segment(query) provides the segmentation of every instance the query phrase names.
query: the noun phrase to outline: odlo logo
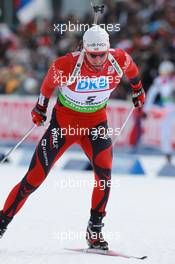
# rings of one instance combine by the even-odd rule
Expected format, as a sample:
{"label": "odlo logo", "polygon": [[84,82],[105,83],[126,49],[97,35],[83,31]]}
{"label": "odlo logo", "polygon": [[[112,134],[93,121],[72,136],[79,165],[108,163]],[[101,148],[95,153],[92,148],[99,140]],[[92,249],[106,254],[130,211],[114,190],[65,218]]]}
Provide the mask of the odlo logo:
{"label": "odlo logo", "polygon": [[57,128],[53,128],[51,131],[52,139],[52,144],[53,148],[59,149],[58,148],[58,137],[59,133]]}
{"label": "odlo logo", "polygon": [[81,79],[77,82],[76,89],[76,91],[82,92],[91,91],[98,91],[105,90],[109,89],[109,84],[107,78],[104,76],[102,76],[98,78],[93,78]]}

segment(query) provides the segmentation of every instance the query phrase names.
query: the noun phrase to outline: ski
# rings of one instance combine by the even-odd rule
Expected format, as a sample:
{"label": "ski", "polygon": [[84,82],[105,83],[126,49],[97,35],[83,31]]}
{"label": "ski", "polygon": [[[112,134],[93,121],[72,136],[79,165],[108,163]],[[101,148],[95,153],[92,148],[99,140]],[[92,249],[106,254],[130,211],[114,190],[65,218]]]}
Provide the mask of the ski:
{"label": "ski", "polygon": [[130,259],[131,258],[135,259],[142,260],[147,258],[147,256],[145,256],[139,257],[125,254],[121,253],[111,250],[105,250],[89,248],[79,248],[75,249],[71,248],[65,248],[65,250],[77,252],[81,253],[85,253],[96,254],[108,256],[119,257]]}

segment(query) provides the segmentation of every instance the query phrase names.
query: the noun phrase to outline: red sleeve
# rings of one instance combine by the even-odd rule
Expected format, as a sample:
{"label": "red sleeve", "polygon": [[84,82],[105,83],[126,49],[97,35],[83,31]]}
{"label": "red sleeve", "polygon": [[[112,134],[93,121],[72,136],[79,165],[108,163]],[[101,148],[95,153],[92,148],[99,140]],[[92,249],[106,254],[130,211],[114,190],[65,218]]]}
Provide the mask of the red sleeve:
{"label": "red sleeve", "polygon": [[129,79],[131,87],[136,90],[141,88],[142,86],[142,84],[139,75],[139,71],[137,66],[129,54],[123,50],[117,49],[116,50],[116,58],[118,61],[123,71],[123,72],[127,78],[128,79]]}
{"label": "red sleeve", "polygon": [[68,76],[67,73],[71,71],[70,66],[71,64],[67,62],[70,61],[71,57],[70,54],[68,54],[66,55],[61,57],[54,61],[51,65],[46,76],[45,77],[41,86],[40,92],[47,98],[50,98],[55,89],[60,86],[66,83],[67,81],[66,75],[67,76]]}
{"label": "red sleeve", "polygon": [[124,73],[128,79],[132,79],[138,76],[139,75],[139,71],[138,68],[135,63],[131,57],[127,52],[123,51],[124,61]]}

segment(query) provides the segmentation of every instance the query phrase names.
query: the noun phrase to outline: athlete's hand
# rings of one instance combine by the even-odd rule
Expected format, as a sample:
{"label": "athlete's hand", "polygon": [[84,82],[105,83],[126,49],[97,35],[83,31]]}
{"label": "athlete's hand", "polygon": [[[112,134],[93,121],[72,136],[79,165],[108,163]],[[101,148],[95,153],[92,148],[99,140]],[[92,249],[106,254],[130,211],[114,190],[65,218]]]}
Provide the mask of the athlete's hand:
{"label": "athlete's hand", "polygon": [[132,100],[135,107],[142,107],[144,105],[145,99],[145,93],[143,88],[141,88],[136,90],[132,89]]}
{"label": "athlete's hand", "polygon": [[47,118],[46,114],[47,108],[48,107],[42,106],[37,103],[35,107],[33,109],[31,113],[32,117],[32,119],[33,123],[37,125],[38,126],[40,126],[44,125],[44,121],[45,122]]}

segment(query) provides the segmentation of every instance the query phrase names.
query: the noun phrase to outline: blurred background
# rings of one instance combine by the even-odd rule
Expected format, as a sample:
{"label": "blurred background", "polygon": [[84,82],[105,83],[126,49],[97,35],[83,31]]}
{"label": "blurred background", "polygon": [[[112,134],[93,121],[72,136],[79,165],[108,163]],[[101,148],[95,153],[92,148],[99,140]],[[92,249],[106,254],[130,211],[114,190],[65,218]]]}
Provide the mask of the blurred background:
{"label": "blurred background", "polygon": [[[175,55],[175,0],[104,0],[105,9],[104,14],[99,19],[99,23],[105,24],[120,25],[120,31],[110,31],[111,47],[124,49],[130,54],[139,67],[143,86],[147,94],[145,106],[142,110],[135,110],[122,133],[117,139],[114,149],[112,179],[112,185],[105,223],[105,232],[111,248],[126,254],[142,256],[148,255],[147,264],[174,264],[175,255],[174,251],[175,245],[175,216],[173,204],[175,197],[175,158],[174,154],[175,144],[175,79],[174,75]],[[71,25],[92,24],[94,15],[89,0],[0,0],[0,160],[19,142],[26,132],[33,126],[30,113],[36,103],[42,81],[52,61],[56,58],[76,49],[84,33],[77,29],[60,32],[61,25]],[[30,263],[36,264],[43,263],[99,263],[104,264],[106,259],[98,256],[91,256],[75,253],[65,253],[65,248],[81,248],[86,246],[83,233],[86,229],[89,213],[93,180],[92,168],[83,152],[75,145],[61,157],[55,165],[47,179],[26,204],[10,227],[0,246],[0,256],[4,264],[15,263],[21,264]],[[44,127],[36,128],[19,148],[12,153],[4,164],[0,164],[0,207],[2,208],[9,191],[20,181],[28,168],[35,147],[48,125],[49,118]],[[132,107],[131,92],[128,82],[124,77],[120,85],[113,94],[108,106],[109,127],[115,128],[121,128],[127,117]],[[49,103],[49,116],[56,99],[56,93]],[[117,259],[110,258],[110,263],[117,263]],[[130,260],[125,259],[123,263],[135,263]],[[64,239],[59,239],[59,235],[65,234]],[[122,259],[118,258],[118,263],[122,263]],[[113,234],[118,234],[115,239]]]}
{"label": "blurred background", "polygon": [[[30,112],[35,103],[43,79],[52,61],[56,58],[76,49],[84,32],[76,29],[61,32],[60,25],[69,24],[77,25],[84,24],[92,25],[94,16],[90,1],[84,0],[0,0],[0,7],[0,130],[0,141],[2,148],[15,143],[23,136],[26,130],[32,126]],[[99,19],[99,24],[120,24],[120,30],[110,32],[111,47],[124,49],[130,54],[139,67],[144,89],[147,93],[154,84],[158,77],[162,76],[162,89],[167,81],[173,87],[168,95],[171,99],[171,110],[175,112],[175,80],[173,67],[160,71],[161,62],[168,62],[174,66],[175,60],[175,0],[104,0],[105,9],[104,13]],[[171,115],[171,122],[165,125],[168,131],[164,138],[169,138],[171,148],[165,151],[162,146],[161,125],[165,116],[166,110],[161,93],[157,93],[153,99],[149,111],[139,110],[135,111],[126,128],[116,144],[121,154],[152,155],[165,156],[169,165],[173,166],[172,160],[175,144],[175,115]],[[125,77],[117,90],[112,95],[108,110],[109,120],[112,127],[121,127],[131,107],[130,88],[128,82]],[[42,128],[37,130],[29,138],[27,142],[35,144],[43,132]]]}

